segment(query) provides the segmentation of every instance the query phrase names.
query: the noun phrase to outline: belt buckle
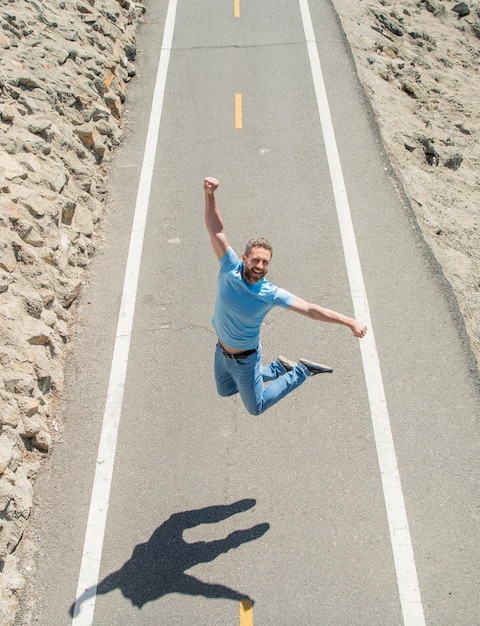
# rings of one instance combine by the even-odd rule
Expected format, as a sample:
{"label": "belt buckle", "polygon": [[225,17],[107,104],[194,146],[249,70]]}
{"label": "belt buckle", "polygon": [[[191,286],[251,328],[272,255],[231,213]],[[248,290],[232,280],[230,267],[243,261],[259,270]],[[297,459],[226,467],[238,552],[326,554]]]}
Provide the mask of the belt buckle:
{"label": "belt buckle", "polygon": [[222,350],[225,357],[229,359],[234,359],[234,355],[230,353],[225,350]]}

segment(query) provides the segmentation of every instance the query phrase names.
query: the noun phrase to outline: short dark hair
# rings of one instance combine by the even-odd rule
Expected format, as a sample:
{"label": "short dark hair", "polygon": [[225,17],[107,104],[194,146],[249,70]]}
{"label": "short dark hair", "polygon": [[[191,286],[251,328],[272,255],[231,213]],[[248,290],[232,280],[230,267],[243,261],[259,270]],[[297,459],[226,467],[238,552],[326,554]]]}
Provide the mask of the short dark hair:
{"label": "short dark hair", "polygon": [[273,249],[272,246],[268,240],[263,237],[257,237],[249,240],[246,245],[245,250],[245,256],[249,256],[253,248],[260,247],[270,251],[272,257],[273,253]]}

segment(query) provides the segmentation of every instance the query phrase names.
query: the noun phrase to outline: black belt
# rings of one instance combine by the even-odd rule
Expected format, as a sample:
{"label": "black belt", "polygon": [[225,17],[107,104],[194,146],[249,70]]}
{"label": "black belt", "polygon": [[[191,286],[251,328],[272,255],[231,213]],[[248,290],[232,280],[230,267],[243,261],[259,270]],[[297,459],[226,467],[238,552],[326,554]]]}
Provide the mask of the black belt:
{"label": "black belt", "polygon": [[229,359],[243,359],[256,352],[258,350],[256,349],[252,349],[239,353],[231,353],[227,351],[220,345],[220,347],[225,357]]}

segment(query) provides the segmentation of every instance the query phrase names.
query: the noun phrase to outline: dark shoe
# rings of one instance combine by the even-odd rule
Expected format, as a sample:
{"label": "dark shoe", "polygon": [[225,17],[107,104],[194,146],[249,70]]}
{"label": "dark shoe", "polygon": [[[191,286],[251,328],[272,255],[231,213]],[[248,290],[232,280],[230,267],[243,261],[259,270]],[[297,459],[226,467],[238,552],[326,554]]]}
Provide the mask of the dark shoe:
{"label": "dark shoe", "polygon": [[[303,364],[309,371],[313,375],[321,373],[329,373],[333,372],[333,369],[325,365],[319,364],[306,359],[300,359],[299,362]],[[283,356],[279,356],[277,359],[280,364],[285,368],[287,372],[292,370],[297,364],[293,361]]]}
{"label": "dark shoe", "polygon": [[295,366],[297,363],[283,356],[278,356],[277,361],[284,367],[287,372],[291,371]]}
{"label": "dark shoe", "polygon": [[301,358],[299,361],[299,363],[303,364],[309,371],[312,375],[323,373],[332,373],[333,369],[325,365],[313,362],[307,359]]}

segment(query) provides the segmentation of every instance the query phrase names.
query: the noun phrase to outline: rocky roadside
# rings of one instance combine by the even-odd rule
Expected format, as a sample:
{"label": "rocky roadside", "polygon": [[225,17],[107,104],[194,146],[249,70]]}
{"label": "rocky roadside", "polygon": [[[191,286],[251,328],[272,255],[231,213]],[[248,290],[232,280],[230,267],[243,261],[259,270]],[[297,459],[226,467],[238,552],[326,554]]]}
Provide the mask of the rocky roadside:
{"label": "rocky roadside", "polygon": [[[127,84],[135,72],[135,30],[145,10],[141,2],[121,0],[3,0],[0,9],[0,573],[0,624],[12,624],[24,581],[21,568],[22,538],[32,506],[33,480],[61,428],[55,415],[55,399],[62,390],[64,361],[75,313],[75,301],[81,290],[90,258],[95,254],[96,236],[105,210],[108,163],[122,136],[122,116]],[[333,0],[347,36],[361,81],[372,104],[386,148],[398,172],[424,234],[455,290],[477,360],[480,356],[480,251],[478,232],[479,166],[480,21],[478,4],[444,0]]]}
{"label": "rocky roadside", "polygon": [[122,108],[126,95],[126,86],[135,73],[135,31],[146,7],[131,0],[3,0],[0,12],[0,494],[0,624],[12,624],[23,579],[18,563],[19,546],[32,506],[32,482],[58,431],[55,415],[55,396],[62,390],[65,349],[75,315],[73,305],[80,292],[88,263],[95,252],[95,231],[104,211],[109,156],[122,139]]}
{"label": "rocky roadside", "polygon": [[432,249],[455,293],[477,363],[480,359],[480,102],[480,8],[479,1],[459,2],[452,0],[333,0],[354,57],[359,78],[372,105],[385,147],[401,180],[426,241]]}

